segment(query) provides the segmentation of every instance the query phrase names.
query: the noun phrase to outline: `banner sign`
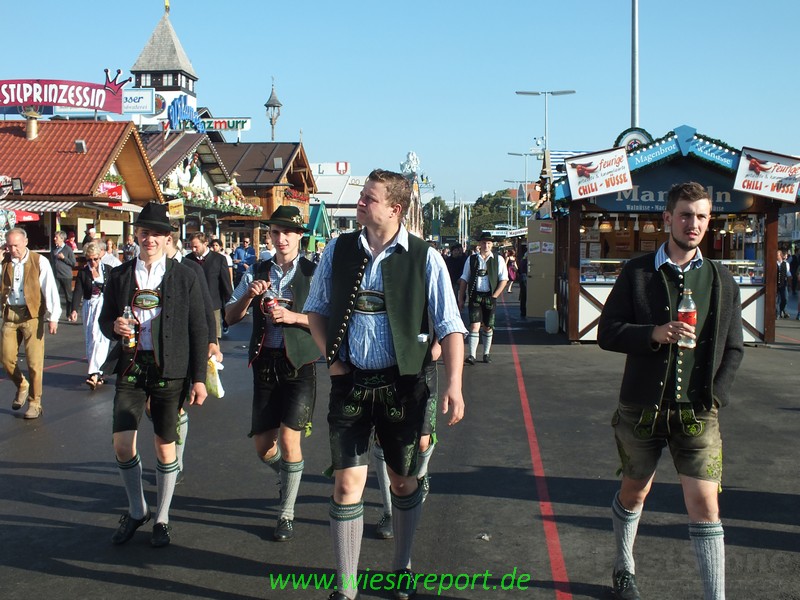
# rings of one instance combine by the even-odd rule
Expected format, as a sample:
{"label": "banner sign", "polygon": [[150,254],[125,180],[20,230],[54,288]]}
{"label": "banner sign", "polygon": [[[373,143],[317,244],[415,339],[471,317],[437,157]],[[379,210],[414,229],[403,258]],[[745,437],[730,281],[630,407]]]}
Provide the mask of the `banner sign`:
{"label": "banner sign", "polygon": [[106,68],[106,82],[102,84],[62,80],[0,80],[0,107],[19,106],[64,106],[122,114],[122,87],[132,79],[117,82],[122,70],[117,70],[115,77],[111,79]]}
{"label": "banner sign", "polygon": [[251,128],[251,118],[241,117],[221,117],[217,118],[201,118],[196,121],[188,120],[177,122],[177,127],[173,127],[171,121],[167,121],[170,129],[181,130],[198,130],[197,122],[201,123],[205,132],[212,131],[249,131]]}
{"label": "banner sign", "polygon": [[624,148],[616,148],[610,150],[572,157],[565,160],[572,200],[633,189],[627,154]]}
{"label": "banner sign", "polygon": [[795,203],[800,182],[800,158],[789,156],[743,147],[741,159],[737,171],[733,189],[775,199],[789,203]]}
{"label": "banner sign", "polygon": [[98,195],[101,196],[106,197],[111,200],[122,200],[123,196],[123,186],[120,184],[108,181],[104,181],[99,184]]}
{"label": "banner sign", "polygon": [[129,88],[124,91],[123,98],[123,114],[141,114],[150,115],[155,113],[155,88]]}

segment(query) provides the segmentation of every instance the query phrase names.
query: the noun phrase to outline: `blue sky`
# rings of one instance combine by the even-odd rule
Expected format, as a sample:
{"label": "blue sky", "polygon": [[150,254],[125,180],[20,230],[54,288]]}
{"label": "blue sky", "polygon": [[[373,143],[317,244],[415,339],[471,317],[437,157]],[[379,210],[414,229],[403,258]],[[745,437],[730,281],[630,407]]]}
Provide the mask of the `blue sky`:
{"label": "blue sky", "polygon": [[[252,116],[253,128],[242,136],[244,141],[269,141],[270,132],[263,106],[269,96],[272,76],[283,108],[277,126],[276,141],[297,141],[301,135],[311,162],[350,161],[354,174],[364,175],[376,167],[398,170],[408,151],[415,151],[438,196],[468,202],[524,178],[524,160],[507,152],[527,152],[544,132],[544,98],[517,96],[515,90],[576,89],[576,95],[550,98],[549,107],[550,149],[609,149],[619,133],[630,126],[631,1],[590,2],[586,0],[441,1],[369,2],[364,1],[310,2],[171,0],[170,19],[198,75],[198,104],[210,107],[215,116]],[[737,147],[745,146],[798,155],[796,32],[800,16],[800,3],[788,1],[701,0],[639,1],[640,125],[657,138],[682,123]],[[163,13],[164,1],[106,2],[40,0],[32,6],[18,2],[5,2],[0,79],[45,78],[101,82],[104,68],[123,69],[126,76]],[[539,172],[539,161],[529,158],[529,179]]]}

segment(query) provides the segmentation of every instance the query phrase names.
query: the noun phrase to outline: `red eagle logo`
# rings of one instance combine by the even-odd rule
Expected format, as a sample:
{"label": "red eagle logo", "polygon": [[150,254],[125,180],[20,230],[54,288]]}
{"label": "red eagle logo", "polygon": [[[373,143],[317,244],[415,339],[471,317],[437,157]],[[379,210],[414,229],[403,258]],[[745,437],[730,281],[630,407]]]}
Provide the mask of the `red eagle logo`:
{"label": "red eagle logo", "polygon": [[597,165],[593,167],[593,161],[586,163],[570,163],[570,166],[575,169],[579,178],[588,178],[590,174],[594,173],[598,169]]}
{"label": "red eagle logo", "polygon": [[755,157],[751,155],[746,153],[745,156],[749,162],[748,170],[753,172],[758,175],[764,172],[768,172],[773,168],[769,161],[762,160]]}

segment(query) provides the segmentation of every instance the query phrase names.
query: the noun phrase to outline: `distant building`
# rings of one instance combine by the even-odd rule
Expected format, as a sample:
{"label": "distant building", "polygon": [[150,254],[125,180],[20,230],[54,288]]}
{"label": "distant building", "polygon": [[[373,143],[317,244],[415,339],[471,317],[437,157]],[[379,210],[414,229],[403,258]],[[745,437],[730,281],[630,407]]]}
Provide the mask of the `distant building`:
{"label": "distant building", "polygon": [[316,196],[312,195],[311,201],[312,205],[324,202],[327,209],[332,235],[352,231],[357,228],[356,217],[357,203],[362,189],[366,181],[367,176],[351,176],[350,163],[346,162],[331,162],[329,163],[312,163],[311,168],[317,189]]}

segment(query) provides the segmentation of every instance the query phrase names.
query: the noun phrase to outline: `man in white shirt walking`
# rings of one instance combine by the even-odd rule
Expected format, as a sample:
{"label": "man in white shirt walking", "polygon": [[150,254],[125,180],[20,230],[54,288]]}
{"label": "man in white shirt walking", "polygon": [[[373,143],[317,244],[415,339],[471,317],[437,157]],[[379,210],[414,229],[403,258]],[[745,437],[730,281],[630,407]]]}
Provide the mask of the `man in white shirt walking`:
{"label": "man in white shirt walking", "polygon": [[[3,367],[17,388],[17,393],[12,403],[12,410],[18,410],[29,400],[29,406],[23,417],[27,419],[36,419],[42,415],[42,400],[44,348],[44,325],[47,321],[50,335],[56,335],[61,311],[60,300],[53,271],[47,258],[28,249],[27,233],[22,228],[13,228],[6,235],[7,254],[2,262],[2,278],[0,282],[0,301],[3,317],[1,350]],[[21,338],[24,344],[30,382],[23,375],[19,367],[17,358]]]}

